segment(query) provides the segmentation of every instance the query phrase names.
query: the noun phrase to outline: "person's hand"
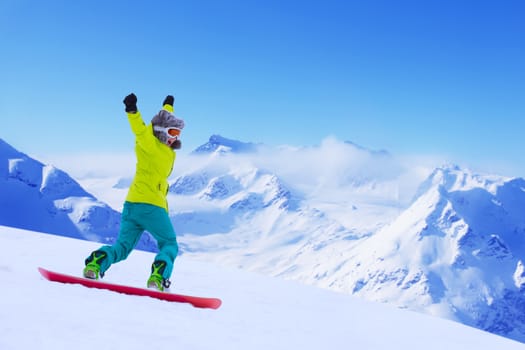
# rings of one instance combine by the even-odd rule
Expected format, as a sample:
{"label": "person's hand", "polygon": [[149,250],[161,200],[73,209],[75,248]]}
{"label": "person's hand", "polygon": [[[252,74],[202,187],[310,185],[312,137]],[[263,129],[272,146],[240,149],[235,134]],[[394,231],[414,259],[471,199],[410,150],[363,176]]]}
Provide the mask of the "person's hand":
{"label": "person's hand", "polygon": [[174,97],[172,95],[168,95],[164,100],[163,105],[166,105],[167,104],[173,107],[174,101]]}
{"label": "person's hand", "polygon": [[124,98],[123,102],[125,105],[125,111],[128,113],[136,113],[137,111],[137,98],[135,94],[133,93],[131,93]]}

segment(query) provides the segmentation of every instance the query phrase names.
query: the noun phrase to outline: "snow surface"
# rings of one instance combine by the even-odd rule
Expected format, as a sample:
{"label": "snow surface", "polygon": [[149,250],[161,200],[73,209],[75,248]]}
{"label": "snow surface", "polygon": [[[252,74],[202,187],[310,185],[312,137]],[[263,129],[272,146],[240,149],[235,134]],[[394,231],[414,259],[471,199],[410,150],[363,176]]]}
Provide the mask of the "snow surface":
{"label": "snow surface", "polygon": [[[198,309],[186,304],[170,303],[149,298],[123,295],[112,292],[50,282],[42,278],[36,269],[40,266],[65,273],[80,275],[84,257],[99,244],[90,242],[0,226],[0,278],[2,285],[0,304],[0,350],[47,349],[160,349],[297,349],[349,348],[354,349],[418,349],[433,350],[496,349],[500,350],[525,349],[525,345],[450,321],[363,300],[350,296],[238,270],[222,268],[181,256],[176,262],[173,279],[174,292],[222,298],[223,304],[218,310]],[[141,286],[146,281],[153,254],[135,250],[127,260],[113,266],[106,274],[105,281]]]}

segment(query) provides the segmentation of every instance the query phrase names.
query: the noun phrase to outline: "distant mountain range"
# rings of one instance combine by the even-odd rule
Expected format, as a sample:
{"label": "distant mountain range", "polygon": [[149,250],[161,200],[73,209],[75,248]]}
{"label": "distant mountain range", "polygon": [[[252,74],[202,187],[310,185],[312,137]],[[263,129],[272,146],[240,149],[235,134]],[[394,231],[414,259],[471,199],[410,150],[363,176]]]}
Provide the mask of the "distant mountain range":
{"label": "distant mountain range", "polygon": [[[170,216],[178,234],[182,254],[297,281],[454,320],[494,333],[525,342],[525,205],[525,179],[478,174],[455,165],[439,166],[421,183],[412,201],[407,204],[399,200],[399,174],[386,174],[374,168],[391,169],[392,157],[387,151],[373,151],[349,142],[338,145],[336,151],[320,158],[340,157],[326,161],[324,174],[318,163],[310,163],[321,174],[312,185],[290,171],[306,151],[301,149],[273,154],[274,158],[291,157],[274,163],[259,159],[261,146],[215,136],[187,157],[192,166],[177,168],[169,190]],[[2,141],[0,145],[0,183],[1,199],[0,224],[101,241],[112,241],[118,229],[119,215],[89,194],[63,172],[30,159]],[[347,158],[356,159],[360,167],[339,167]],[[154,243],[149,239],[142,243],[142,249],[154,250]],[[115,187],[125,187],[130,183],[122,179]],[[334,173],[326,164],[333,164],[340,172]],[[310,166],[308,153],[303,164]],[[308,175],[306,170],[295,173]]]}

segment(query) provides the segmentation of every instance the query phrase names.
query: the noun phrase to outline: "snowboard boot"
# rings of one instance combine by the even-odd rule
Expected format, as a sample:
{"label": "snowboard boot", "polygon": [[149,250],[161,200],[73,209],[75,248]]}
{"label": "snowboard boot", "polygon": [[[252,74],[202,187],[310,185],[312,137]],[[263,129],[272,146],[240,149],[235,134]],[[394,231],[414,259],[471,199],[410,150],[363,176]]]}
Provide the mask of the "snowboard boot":
{"label": "snowboard boot", "polygon": [[87,278],[96,280],[103,277],[104,273],[100,271],[101,262],[108,257],[106,253],[102,251],[94,251],[85,261],[85,267],[83,271],[83,275]]}
{"label": "snowboard boot", "polygon": [[163,279],[163,273],[167,264],[163,261],[155,261],[152,265],[152,271],[150,276],[147,282],[147,287],[150,289],[155,289],[159,291],[167,291],[172,283],[167,279]]}

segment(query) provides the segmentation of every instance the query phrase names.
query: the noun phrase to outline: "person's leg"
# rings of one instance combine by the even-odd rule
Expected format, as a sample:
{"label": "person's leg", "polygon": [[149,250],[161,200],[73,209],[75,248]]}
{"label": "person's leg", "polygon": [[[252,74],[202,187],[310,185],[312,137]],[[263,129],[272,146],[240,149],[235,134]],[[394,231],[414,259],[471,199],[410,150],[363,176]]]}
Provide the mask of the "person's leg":
{"label": "person's leg", "polygon": [[174,260],[176,259],[179,250],[176,238],[176,234],[174,230],[168,214],[164,208],[153,206],[155,208],[146,216],[144,216],[145,221],[143,222],[145,230],[147,230],[156,240],[158,245],[159,251],[154,260],[154,264],[157,262],[162,262],[159,267],[158,271],[166,281],[169,279],[172,273]]}
{"label": "person's leg", "polygon": [[94,261],[99,265],[100,272],[100,276],[103,276],[105,272],[111,265],[127,258],[129,254],[137,244],[144,229],[140,224],[137,215],[140,215],[135,208],[136,203],[125,202],[123,209],[119,234],[116,242],[110,246],[104,246],[93,252],[86,260],[86,265]]}

